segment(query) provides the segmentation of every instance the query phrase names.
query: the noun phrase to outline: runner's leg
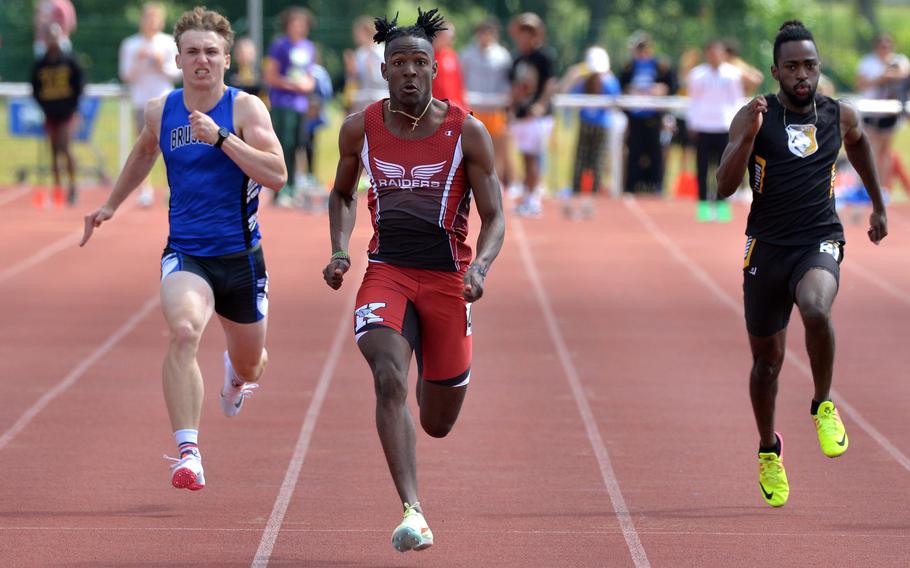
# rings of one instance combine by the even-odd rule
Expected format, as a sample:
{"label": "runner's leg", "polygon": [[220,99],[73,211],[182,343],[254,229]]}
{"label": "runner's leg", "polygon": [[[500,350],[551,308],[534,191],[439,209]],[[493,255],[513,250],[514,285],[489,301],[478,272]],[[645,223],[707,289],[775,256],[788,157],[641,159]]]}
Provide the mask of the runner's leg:
{"label": "runner's leg", "polygon": [[203,381],[196,357],[203,332],[214,311],[214,295],[207,281],[195,274],[180,270],[165,277],[161,286],[161,305],[169,330],[169,343],[163,366],[163,390],[173,430],[198,429],[199,425],[203,395]]}
{"label": "runner's leg", "polygon": [[402,502],[413,504],[417,502],[416,437],[414,422],[406,403],[408,370],[413,348],[400,333],[390,328],[377,328],[366,332],[357,342],[372,371],[376,396],[376,426],[387,462],[397,490]]}

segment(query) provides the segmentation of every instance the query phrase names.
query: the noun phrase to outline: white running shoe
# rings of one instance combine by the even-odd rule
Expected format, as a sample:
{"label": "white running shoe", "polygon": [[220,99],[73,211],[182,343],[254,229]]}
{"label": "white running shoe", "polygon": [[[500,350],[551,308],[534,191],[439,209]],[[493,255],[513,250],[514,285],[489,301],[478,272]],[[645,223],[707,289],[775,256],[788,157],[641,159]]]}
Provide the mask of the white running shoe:
{"label": "white running shoe", "polygon": [[175,462],[170,466],[172,474],[172,484],[175,488],[196,491],[203,489],[205,485],[203,469],[200,455],[197,451],[188,454],[182,458],[174,458],[164,455],[165,459]]}
{"label": "white running shoe", "polygon": [[433,535],[423,515],[418,508],[420,504],[415,502],[413,506],[404,502],[404,517],[401,523],[397,526],[392,535],[392,544],[394,548],[400,552],[406,552],[410,550],[421,551],[433,545]]}
{"label": "white running shoe", "polygon": [[234,382],[236,375],[234,371],[227,351],[225,351],[223,357],[225,370],[224,385],[222,390],[220,399],[223,412],[227,417],[232,417],[238,414],[243,404],[244,398],[251,396],[253,390],[259,387],[258,383],[251,383],[245,382],[238,387]]}

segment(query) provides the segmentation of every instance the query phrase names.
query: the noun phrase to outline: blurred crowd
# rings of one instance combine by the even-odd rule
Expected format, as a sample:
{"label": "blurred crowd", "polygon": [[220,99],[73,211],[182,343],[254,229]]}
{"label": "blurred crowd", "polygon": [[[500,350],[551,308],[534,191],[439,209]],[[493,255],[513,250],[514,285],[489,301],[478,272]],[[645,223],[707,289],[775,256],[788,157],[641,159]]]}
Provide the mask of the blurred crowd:
{"label": "blurred crowd", "polygon": [[[673,60],[656,52],[649,34],[638,30],[627,39],[628,51],[614,61],[603,46],[589,45],[580,61],[561,73],[554,50],[547,42],[547,26],[538,15],[526,11],[503,23],[491,18],[464,32],[451,25],[433,41],[438,68],[433,95],[467,108],[485,124],[493,140],[497,172],[519,215],[533,217],[541,214],[541,196],[558,190],[563,197],[563,212],[571,218],[590,218],[594,213],[594,196],[608,188],[608,142],[617,131],[623,137],[622,188],[609,188],[631,194],[672,192],[697,197],[696,219],[705,222],[730,220],[730,206],[718,197],[713,176],[727,142],[730,121],[746,97],[759,93],[760,86],[775,90],[763,73],[739,57],[735,43],[714,38]],[[384,96],[388,86],[382,76],[383,48],[373,42],[373,18],[363,15],[352,22],[351,48],[343,52],[344,77],[331,77],[322,63],[321,49],[309,38],[317,19],[306,7],[291,7],[279,14],[280,33],[260,55],[250,38],[237,39],[226,83],[263,98],[269,106],[274,127],[284,150],[290,178],[274,202],[281,206],[323,207],[326,180],[317,180],[314,165],[318,130],[326,124],[325,105],[337,95],[346,112],[353,112]],[[36,7],[34,92],[47,117],[47,133],[51,141],[56,187],[60,188],[57,157],[62,155],[70,175],[70,187],[75,188],[73,160],[68,141],[82,86],[82,72],[72,55],[71,34],[77,23],[71,0],[41,0]],[[174,88],[179,76],[174,39],[163,30],[167,16],[163,3],[143,4],[137,33],[123,40],[119,52],[119,78],[129,87],[137,131],[142,127],[144,104]],[[855,88],[864,98],[906,100],[910,61],[896,51],[892,37],[882,35],[859,64]],[[890,188],[895,177],[902,182],[908,178],[891,144],[902,115],[866,113],[863,122],[873,144],[883,187]],[[553,97],[558,94],[686,96],[688,105],[636,105],[620,111],[614,107],[585,107],[574,113],[554,112]],[[551,147],[555,118],[567,117],[577,133],[570,184],[563,188],[544,188],[545,171],[564,153]],[[145,182],[139,201],[146,206],[154,203],[153,189]],[[823,77],[819,93],[833,95],[832,83]],[[679,145],[680,151],[669,152],[671,144]]]}

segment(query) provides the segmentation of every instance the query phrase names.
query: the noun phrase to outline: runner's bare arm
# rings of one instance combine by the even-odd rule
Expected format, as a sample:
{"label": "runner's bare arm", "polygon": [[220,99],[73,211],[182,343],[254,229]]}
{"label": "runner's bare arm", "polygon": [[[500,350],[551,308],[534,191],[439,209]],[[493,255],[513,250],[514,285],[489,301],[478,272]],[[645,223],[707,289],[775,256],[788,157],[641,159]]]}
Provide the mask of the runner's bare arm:
{"label": "runner's bare arm", "polygon": [[870,216],[870,226],[867,233],[871,241],[877,244],[888,234],[886,211],[877,173],[874,158],[869,141],[859,123],[859,118],[855,107],[840,101],[840,124],[846,153],[849,160],[859,175],[872,202],[873,210]]}
{"label": "runner's bare arm", "polygon": [[481,221],[481,227],[478,237],[475,258],[465,275],[465,285],[462,296],[468,301],[477,301],[483,294],[484,277],[502,247],[505,231],[505,227],[500,184],[494,168],[494,155],[491,137],[481,122],[470,115],[465,121],[462,131],[462,147],[464,151],[467,180],[473,194]]}
{"label": "runner's bare arm", "polygon": [[748,164],[749,157],[752,151],[755,138],[763,122],[763,115],[767,110],[767,102],[763,96],[759,95],[739,110],[733,119],[730,130],[730,141],[724,151],[716,176],[719,196],[728,197],[734,193],[741,183]]}
{"label": "runner's bare arm", "polygon": [[148,103],[145,112],[145,124],[134,145],[119,176],[115,182],[111,193],[106,202],[96,210],[86,215],[84,219],[84,232],[79,246],[84,246],[92,236],[94,229],[98,227],[104,222],[112,218],[116,210],[134,189],[140,185],[150,172],[160,152],[158,144],[158,139],[164,102],[164,97],[154,99]]}
{"label": "runner's bare arm", "polygon": [[[281,147],[272,127],[269,114],[263,102],[257,97],[244,93],[238,93],[234,108],[234,128],[237,135],[231,135],[222,142],[221,149],[248,177],[266,187],[278,190],[284,187],[287,180],[287,171]],[[190,123],[194,137],[212,144],[217,143],[219,126],[209,116],[195,110],[190,116]]]}
{"label": "runner's bare arm", "polygon": [[[339,135],[339,149],[340,155],[334,183],[329,198],[329,211],[331,250],[333,254],[348,251],[350,238],[356,219],[356,192],[361,169],[360,154],[362,150],[365,133],[364,124],[364,113],[360,112],[348,116],[342,125]],[[350,259],[332,258],[322,273],[326,283],[335,290],[341,287],[344,275],[350,267]]]}

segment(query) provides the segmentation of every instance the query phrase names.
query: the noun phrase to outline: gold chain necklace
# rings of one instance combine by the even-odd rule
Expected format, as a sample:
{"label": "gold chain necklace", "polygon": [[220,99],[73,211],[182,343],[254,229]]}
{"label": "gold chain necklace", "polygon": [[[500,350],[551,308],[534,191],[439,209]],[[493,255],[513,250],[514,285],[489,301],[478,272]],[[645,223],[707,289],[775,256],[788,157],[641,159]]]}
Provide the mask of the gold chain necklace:
{"label": "gold chain necklace", "polygon": [[[787,125],[788,127],[786,115],[787,109],[786,105],[780,100],[779,94],[775,94],[776,98],[781,105],[783,109],[783,121],[786,131]],[[813,96],[813,105],[814,119],[812,125],[817,125],[817,107],[816,102]]]}
{"label": "gold chain necklace", "polygon": [[415,117],[403,111],[397,110],[391,108],[391,100],[388,101],[388,108],[390,112],[401,114],[409,118],[414,121],[412,124],[411,131],[414,131],[418,125],[419,121],[423,118],[430,106],[433,100],[432,95],[426,106],[419,116]]}

